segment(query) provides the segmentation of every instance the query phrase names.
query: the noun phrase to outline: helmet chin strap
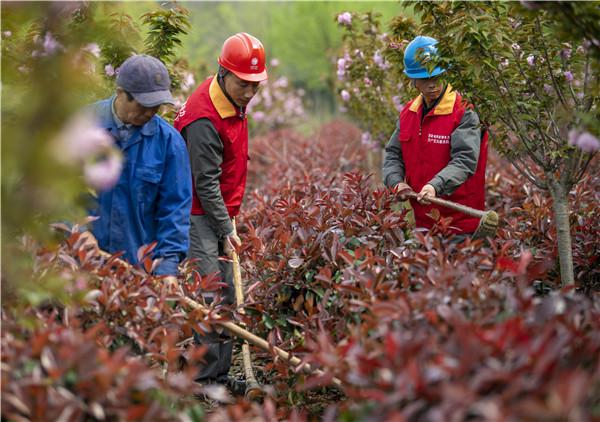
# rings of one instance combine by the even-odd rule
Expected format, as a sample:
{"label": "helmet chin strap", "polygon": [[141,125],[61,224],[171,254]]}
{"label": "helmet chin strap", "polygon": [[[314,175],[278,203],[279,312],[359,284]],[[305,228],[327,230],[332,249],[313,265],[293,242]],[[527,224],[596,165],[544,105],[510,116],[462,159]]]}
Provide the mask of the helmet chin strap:
{"label": "helmet chin strap", "polygon": [[243,107],[237,105],[228,93],[225,87],[224,77],[230,72],[229,70],[220,65],[219,64],[217,76],[217,81],[227,99],[238,109],[238,117],[243,120],[246,116],[246,113]]}

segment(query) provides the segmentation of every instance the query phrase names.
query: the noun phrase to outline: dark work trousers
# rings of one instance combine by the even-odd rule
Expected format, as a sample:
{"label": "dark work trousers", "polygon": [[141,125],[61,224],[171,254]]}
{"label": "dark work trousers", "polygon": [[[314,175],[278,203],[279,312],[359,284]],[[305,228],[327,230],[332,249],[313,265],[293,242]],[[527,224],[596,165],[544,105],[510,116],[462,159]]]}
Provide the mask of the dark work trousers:
{"label": "dark work trousers", "polygon": [[[204,215],[191,215],[190,246],[188,257],[197,260],[197,268],[201,276],[217,272],[222,276],[221,280],[228,285],[220,291],[223,304],[235,304],[235,291],[233,285],[233,267],[231,262],[219,260],[219,256],[224,256],[223,245],[224,241],[218,238],[211,226],[209,218]],[[201,382],[213,381],[224,382],[227,378],[232,359],[233,339],[225,332],[220,334],[215,331],[202,335],[194,331],[194,339],[197,344],[207,345],[208,349],[203,358],[205,363],[200,369],[196,381]],[[212,302],[216,292],[203,293],[206,304]]]}

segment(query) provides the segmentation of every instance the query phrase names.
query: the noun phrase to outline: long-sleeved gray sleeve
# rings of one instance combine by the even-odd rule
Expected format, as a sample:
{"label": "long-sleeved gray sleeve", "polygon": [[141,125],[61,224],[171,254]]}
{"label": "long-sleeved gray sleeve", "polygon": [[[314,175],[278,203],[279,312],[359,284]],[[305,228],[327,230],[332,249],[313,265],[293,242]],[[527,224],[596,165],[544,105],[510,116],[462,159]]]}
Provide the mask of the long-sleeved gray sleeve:
{"label": "long-sleeved gray sleeve", "polygon": [[398,120],[395,131],[394,131],[385,148],[385,151],[383,167],[383,180],[385,185],[389,188],[396,186],[399,182],[404,182],[405,174],[405,167],[400,144],[399,139],[400,121]]}
{"label": "long-sleeved gray sleeve", "polygon": [[182,134],[186,141],[189,154],[192,174],[196,193],[204,211],[209,218],[215,232],[218,236],[223,237],[233,232],[233,226],[221,193],[220,185],[221,167],[223,159],[223,144],[216,130],[210,120],[202,118],[195,121],[182,130]]}
{"label": "long-sleeved gray sleeve", "polygon": [[438,196],[444,196],[452,194],[457,188],[465,182],[467,178],[475,173],[477,166],[480,151],[481,135],[481,130],[479,118],[476,112],[468,108],[464,114],[458,127],[452,132],[450,141],[451,145],[450,161],[447,166],[437,173],[429,183],[434,187]]}

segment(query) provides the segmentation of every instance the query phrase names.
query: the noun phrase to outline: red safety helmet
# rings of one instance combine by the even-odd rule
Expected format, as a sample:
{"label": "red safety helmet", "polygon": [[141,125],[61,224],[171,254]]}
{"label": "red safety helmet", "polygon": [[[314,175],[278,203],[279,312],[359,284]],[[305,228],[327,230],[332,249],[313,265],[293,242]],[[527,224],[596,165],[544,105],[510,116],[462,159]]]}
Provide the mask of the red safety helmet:
{"label": "red safety helmet", "polygon": [[220,65],[230,71],[243,80],[251,82],[259,82],[267,79],[267,71],[265,65],[265,52],[262,43],[256,38],[246,33],[241,32],[230,37],[224,42],[218,62]]}

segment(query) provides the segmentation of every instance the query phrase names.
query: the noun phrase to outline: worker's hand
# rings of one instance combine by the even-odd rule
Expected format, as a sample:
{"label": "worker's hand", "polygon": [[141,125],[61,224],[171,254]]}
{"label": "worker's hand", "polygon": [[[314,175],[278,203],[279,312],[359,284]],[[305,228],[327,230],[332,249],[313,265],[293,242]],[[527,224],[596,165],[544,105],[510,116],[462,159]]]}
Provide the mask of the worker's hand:
{"label": "worker's hand", "polygon": [[165,284],[170,292],[180,292],[180,289],[179,282],[176,276],[170,275],[168,276],[167,276],[162,279],[164,284]]}
{"label": "worker's hand", "polygon": [[405,201],[407,198],[407,194],[411,192],[412,192],[412,188],[406,183],[402,182],[400,182],[393,187],[393,192],[397,194],[399,197],[401,201]]}
{"label": "worker's hand", "polygon": [[427,204],[430,202],[426,199],[429,198],[434,198],[436,197],[436,193],[435,189],[432,185],[428,184],[427,183],[417,195],[417,199],[420,203]]}
{"label": "worker's hand", "polygon": [[232,257],[232,253],[238,248],[241,246],[241,241],[239,237],[236,233],[232,233],[225,239],[224,246],[224,252],[230,257]]}
{"label": "worker's hand", "polygon": [[98,244],[97,240],[93,234],[89,231],[82,232],[79,239],[82,241],[82,246],[87,250],[91,249],[94,250],[98,250]]}

